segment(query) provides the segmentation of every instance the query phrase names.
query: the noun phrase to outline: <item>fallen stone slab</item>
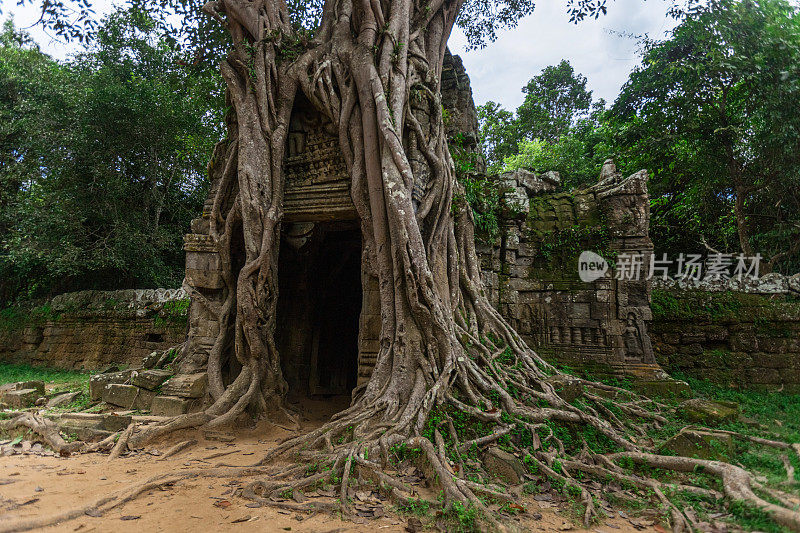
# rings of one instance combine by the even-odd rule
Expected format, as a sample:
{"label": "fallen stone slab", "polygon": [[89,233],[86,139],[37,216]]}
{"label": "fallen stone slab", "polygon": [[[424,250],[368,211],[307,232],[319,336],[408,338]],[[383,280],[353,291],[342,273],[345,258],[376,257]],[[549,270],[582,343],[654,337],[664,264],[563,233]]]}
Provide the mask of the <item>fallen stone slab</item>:
{"label": "fallen stone slab", "polygon": [[124,371],[106,373],[93,375],[90,379],[90,398],[93,400],[100,400],[102,397],[103,391],[106,385],[114,383],[124,384],[130,380],[133,370],[129,369]]}
{"label": "fallen stone slab", "polygon": [[59,425],[60,432],[67,436],[86,442],[98,442],[113,434],[114,432],[94,428],[75,425]]}
{"label": "fallen stone slab", "polygon": [[165,370],[154,369],[133,372],[131,381],[133,385],[152,391],[157,389],[168,379],[172,377],[173,373]]}
{"label": "fallen stone slab", "polygon": [[677,414],[686,420],[692,422],[713,425],[717,425],[726,422],[738,420],[740,413],[739,403],[726,401],[718,401],[696,398],[681,403],[676,410]]}
{"label": "fallen stone slab", "polygon": [[733,439],[731,435],[712,431],[692,430],[683,430],[666,441],[661,447],[661,452],[669,452],[684,457],[714,460],[724,459],[731,456],[734,450]]}
{"label": "fallen stone slab", "polygon": [[38,390],[34,389],[20,389],[6,392],[4,396],[4,402],[11,408],[26,408],[34,405],[41,396]]}
{"label": "fallen stone slab", "polygon": [[45,385],[43,381],[39,380],[32,380],[28,381],[23,381],[15,383],[15,389],[19,391],[20,390],[35,389],[40,397],[45,395]]}
{"label": "fallen stone slab", "polygon": [[119,384],[112,383],[107,385],[103,390],[102,400],[110,404],[130,409],[149,410],[153,399],[156,394],[155,392],[140,388],[133,385]]}
{"label": "fallen stone slab", "polygon": [[162,394],[166,396],[176,396],[186,398],[200,398],[205,395],[207,384],[207,374],[203,372],[194,374],[181,374],[174,376],[162,384]]}
{"label": "fallen stone slab", "polygon": [[677,380],[655,380],[651,381],[633,381],[632,388],[639,393],[649,397],[680,398],[689,398],[692,394],[691,388],[686,382]]}
{"label": "fallen stone slab", "polygon": [[154,369],[161,357],[161,353],[155,351],[142,358],[142,367],[145,369]]}
{"label": "fallen stone slab", "polygon": [[166,396],[162,395],[154,398],[151,405],[151,415],[162,417],[170,417],[177,416],[199,410],[200,402],[198,399],[188,398],[183,398],[176,396]]}
{"label": "fallen stone slab", "polygon": [[73,402],[80,394],[79,392],[65,392],[57,395],[47,401],[46,406],[48,408],[52,408],[67,405]]}
{"label": "fallen stone slab", "polygon": [[124,416],[113,414],[75,413],[65,413],[57,417],[61,424],[92,428],[112,432],[120,431],[128,427],[132,421],[132,417],[128,415]]}

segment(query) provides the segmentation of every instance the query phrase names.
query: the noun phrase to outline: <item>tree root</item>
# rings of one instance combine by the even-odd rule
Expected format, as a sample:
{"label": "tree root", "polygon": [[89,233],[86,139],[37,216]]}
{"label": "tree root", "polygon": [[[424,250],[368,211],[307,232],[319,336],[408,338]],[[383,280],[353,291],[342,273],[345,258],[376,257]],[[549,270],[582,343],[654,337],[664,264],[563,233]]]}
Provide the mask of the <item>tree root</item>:
{"label": "tree root", "polygon": [[83,442],[77,441],[68,443],[61,437],[57,424],[35,413],[26,412],[10,420],[4,421],[0,421],[0,428],[4,431],[12,431],[16,429],[24,427],[29,429],[41,437],[43,441],[55,451],[61,455],[67,455],[81,450],[85,446]]}
{"label": "tree root", "polygon": [[751,504],[771,515],[777,523],[796,531],[800,531],[800,515],[797,511],[768,502],[756,495],[752,490],[753,482],[751,474],[737,466],[722,462],[682,457],[666,456],[634,452],[625,452],[612,455],[614,459],[626,458],[640,464],[682,472],[692,472],[699,469],[721,479],[725,494],[732,500]]}
{"label": "tree root", "polygon": [[132,423],[123,431],[116,443],[113,447],[106,461],[110,461],[119,457],[123,453],[127,450],[130,437],[134,430],[137,425]]}
{"label": "tree root", "polygon": [[165,460],[179,453],[184,450],[197,444],[197,440],[192,439],[192,440],[183,441],[176,444],[167,450],[159,459],[161,461]]}

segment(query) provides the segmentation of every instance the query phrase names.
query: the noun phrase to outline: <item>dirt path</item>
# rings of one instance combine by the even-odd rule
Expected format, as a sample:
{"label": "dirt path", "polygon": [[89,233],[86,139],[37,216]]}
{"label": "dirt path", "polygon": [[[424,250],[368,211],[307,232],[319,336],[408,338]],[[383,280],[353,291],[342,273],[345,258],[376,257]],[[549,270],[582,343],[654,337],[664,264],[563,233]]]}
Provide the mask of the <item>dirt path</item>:
{"label": "dirt path", "polygon": [[[108,462],[105,454],[81,454],[65,458],[37,453],[38,447],[0,458],[0,530],[13,519],[47,516],[88,504],[106,495],[165,472],[214,467],[221,463],[240,466],[252,464],[267,450],[290,434],[289,430],[265,423],[255,429],[238,431],[234,434],[187,431],[174,434],[166,441],[154,443],[144,450]],[[332,533],[405,532],[410,516],[398,514],[388,501],[383,504],[374,499],[384,516],[344,521],[326,513],[307,515],[265,507],[247,507],[248,501],[232,495],[241,478],[206,478],[200,477],[179,482],[172,486],[150,491],[130,502],[99,517],[83,515],[77,519],[43,530],[50,532],[107,532],[176,532],[199,533],[208,531],[239,532],[252,530]],[[522,501],[527,511],[516,518],[522,531],[567,531],[580,522],[570,516],[565,504],[541,501],[527,495]],[[627,533],[644,530],[657,531],[651,527],[636,527],[616,513],[591,530],[595,533]],[[306,423],[305,429],[315,426],[328,409],[336,410],[336,405],[304,405],[305,410],[316,415]],[[170,458],[162,459],[161,454],[177,441],[195,439],[198,443]],[[312,492],[307,497],[323,496]]]}

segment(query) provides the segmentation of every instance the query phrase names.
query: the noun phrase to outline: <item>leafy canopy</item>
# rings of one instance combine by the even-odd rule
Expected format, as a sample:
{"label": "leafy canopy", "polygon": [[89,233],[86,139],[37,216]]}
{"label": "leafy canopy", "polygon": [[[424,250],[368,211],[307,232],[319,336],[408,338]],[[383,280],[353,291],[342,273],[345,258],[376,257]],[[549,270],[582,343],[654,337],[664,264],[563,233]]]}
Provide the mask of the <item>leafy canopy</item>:
{"label": "leafy canopy", "polygon": [[113,13],[98,31],[95,47],[64,65],[42,53],[10,25],[5,26],[0,48],[0,90],[2,95],[0,130],[0,202],[0,301],[86,288],[176,286],[181,282],[181,238],[194,214],[200,211],[206,187],[205,169],[213,144],[221,137],[222,89],[215,77],[183,66],[183,57],[154,34],[154,21],[139,11]]}
{"label": "leafy canopy", "polygon": [[800,18],[797,7],[782,0],[722,0],[690,14],[665,41],[643,40],[642,65],[634,70],[612,109],[611,119],[619,129],[619,148],[629,155],[629,164],[650,169],[653,175],[651,188],[654,198],[654,239],[677,247],[702,242],[717,250],[731,252],[758,252],[791,272],[800,268],[800,113]]}

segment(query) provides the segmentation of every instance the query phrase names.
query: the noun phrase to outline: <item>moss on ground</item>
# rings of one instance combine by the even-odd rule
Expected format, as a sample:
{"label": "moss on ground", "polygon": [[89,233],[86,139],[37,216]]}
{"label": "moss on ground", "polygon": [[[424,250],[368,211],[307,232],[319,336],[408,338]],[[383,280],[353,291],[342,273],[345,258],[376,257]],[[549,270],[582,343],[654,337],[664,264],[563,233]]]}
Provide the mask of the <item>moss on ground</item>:
{"label": "moss on ground", "polygon": [[72,370],[55,369],[51,368],[34,366],[26,364],[20,364],[0,362],[0,385],[22,381],[39,380],[43,381],[47,384],[55,385],[54,390],[59,391],[88,391],[88,384],[92,373]]}

